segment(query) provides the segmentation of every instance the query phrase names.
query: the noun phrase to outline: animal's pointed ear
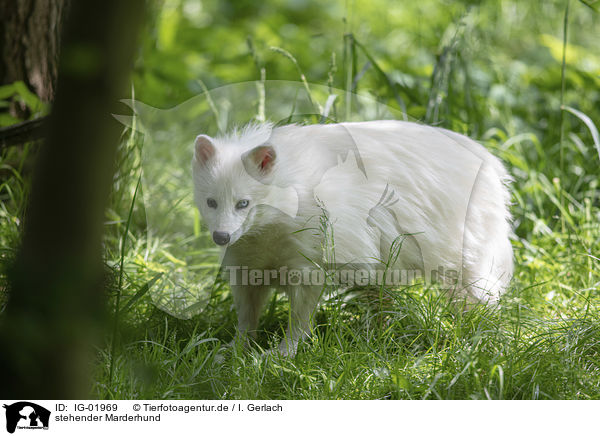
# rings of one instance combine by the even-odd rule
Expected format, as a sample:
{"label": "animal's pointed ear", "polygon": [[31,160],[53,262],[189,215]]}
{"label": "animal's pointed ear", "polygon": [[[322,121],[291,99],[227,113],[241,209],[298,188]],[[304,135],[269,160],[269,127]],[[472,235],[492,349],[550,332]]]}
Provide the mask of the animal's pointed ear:
{"label": "animal's pointed ear", "polygon": [[213,139],[206,135],[200,135],[195,138],[194,153],[194,161],[202,165],[205,165],[213,159],[216,154],[216,149],[212,140]]}
{"label": "animal's pointed ear", "polygon": [[269,145],[261,145],[247,152],[242,156],[242,160],[246,169],[250,174],[263,176],[268,174],[271,172],[276,160],[276,153],[273,147]]}

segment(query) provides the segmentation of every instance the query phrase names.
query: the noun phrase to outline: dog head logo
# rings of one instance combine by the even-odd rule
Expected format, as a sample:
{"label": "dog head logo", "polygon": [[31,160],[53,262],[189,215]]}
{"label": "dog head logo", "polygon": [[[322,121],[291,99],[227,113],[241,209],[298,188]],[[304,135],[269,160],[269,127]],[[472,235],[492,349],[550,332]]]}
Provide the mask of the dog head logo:
{"label": "dog head logo", "polygon": [[6,428],[9,433],[14,433],[16,429],[48,429],[50,416],[51,412],[43,407],[31,402],[24,402],[17,402],[10,405],[4,405],[6,417]]}
{"label": "dog head logo", "polygon": [[368,179],[361,169],[363,165],[359,154],[347,152],[345,156],[337,155],[337,165],[330,166],[324,173],[319,182],[315,187],[313,193],[315,199],[320,206],[323,214],[322,229],[326,234],[325,240],[329,242],[325,248],[328,252],[326,256],[329,263],[339,264],[362,263],[365,259],[356,258],[354,254],[335,250],[335,239],[342,236],[344,229],[359,229],[364,227],[364,223],[367,218],[368,208],[359,208],[353,214],[348,214],[347,202],[339,200],[343,198],[353,201],[348,191],[352,188],[357,189],[364,189],[368,183]]}
{"label": "dog head logo", "polygon": [[[421,249],[416,236],[420,233],[411,233],[402,227],[394,209],[399,201],[396,191],[387,183],[377,204],[369,210],[368,217],[366,221],[368,226],[377,230],[380,237],[379,248],[382,260],[389,261],[389,258],[394,258],[400,256],[410,256],[410,261],[406,263],[411,265],[414,269],[424,273],[424,263]],[[391,236],[386,241],[385,235]]]}
{"label": "dog head logo", "polygon": [[[366,245],[348,244],[334,256],[334,263],[357,263],[362,265],[380,263],[397,251],[404,265],[427,271],[435,269],[432,263],[436,258],[423,232],[422,220],[410,215],[415,208],[408,207],[404,186],[395,186],[393,178],[380,174],[374,160],[362,159],[370,141],[350,124],[338,125],[337,140],[328,156],[315,156],[315,166],[319,169],[299,188],[279,180],[277,167],[287,158],[278,148],[277,131],[264,128],[265,120],[280,120],[285,125],[311,117],[297,117],[302,114],[319,114],[319,120],[337,119],[336,104],[340,107],[349,95],[346,91],[310,84],[313,94],[328,96],[323,108],[307,92],[303,82],[266,81],[238,83],[211,90],[169,109],[158,109],[134,100],[123,100],[133,111],[133,115],[114,115],[118,120],[144,138],[140,156],[143,170],[141,188],[148,228],[157,239],[163,238],[171,244],[172,252],[154,255],[153,263],[170,265],[159,285],[149,291],[149,295],[158,307],[176,317],[187,319],[201,312],[207,303],[215,284],[216,272],[224,260],[227,249],[248,231],[253,236],[253,224],[298,221],[306,214],[307,198],[313,193],[321,210],[325,212],[338,247],[345,236],[355,238],[355,231],[363,232]],[[482,160],[469,147],[442,131],[427,132],[456,149],[454,155],[468,168],[461,177],[464,186],[474,186]],[[403,115],[367,96],[352,94],[352,120],[407,119]],[[234,158],[223,159],[232,147],[223,147],[222,140],[231,137],[230,130],[247,124],[250,119],[258,122],[251,141],[244,140],[243,151],[238,147]],[[226,176],[222,183],[214,183],[217,192],[209,192],[210,183],[197,183],[197,177],[212,177],[226,159],[235,172],[219,171]],[[469,195],[464,195],[453,205],[451,212],[464,222],[469,208]],[[204,268],[185,268],[191,258],[189,245],[202,250]],[[350,195],[354,189],[369,190],[368,201],[364,201],[365,195]],[[196,174],[190,178],[190,159]],[[284,168],[293,168],[294,162],[288,161]],[[214,250],[213,241],[225,249]],[[202,224],[209,228],[209,233],[201,231]],[[192,208],[192,192],[197,207]],[[456,258],[461,258],[459,246]]]}
{"label": "dog head logo", "polygon": [[364,250],[361,256],[354,253],[335,253],[328,257],[335,259],[335,264],[360,264],[366,267],[370,263],[385,263],[390,258],[399,256],[410,257],[410,265],[419,270],[423,271],[423,258],[420,246],[415,235],[402,227],[397,216],[396,210],[399,199],[395,189],[387,183],[384,187],[378,201],[371,203],[361,200],[360,204],[353,204],[353,213],[349,214],[346,208],[346,202],[340,202],[339,198],[354,198],[349,191],[356,190],[361,191],[371,187],[362,160],[356,158],[357,153],[348,153],[345,161],[338,156],[338,165],[330,168],[326,171],[314,192],[326,215],[327,229],[332,234],[344,238],[344,232],[351,228],[353,232],[361,231],[373,236],[365,239],[374,242],[370,251]]}

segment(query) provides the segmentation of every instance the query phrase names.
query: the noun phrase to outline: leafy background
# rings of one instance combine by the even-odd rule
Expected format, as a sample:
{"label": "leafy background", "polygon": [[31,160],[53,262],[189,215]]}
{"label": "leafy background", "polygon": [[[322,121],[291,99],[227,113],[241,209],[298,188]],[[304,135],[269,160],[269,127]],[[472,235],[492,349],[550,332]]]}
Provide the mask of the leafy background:
{"label": "leafy background", "polygon": [[[125,128],[106,221],[105,254],[111,310],[121,312],[119,325],[99,349],[92,395],[102,398],[299,398],[579,399],[600,398],[600,203],[599,186],[600,146],[596,129],[600,120],[600,18],[598,1],[550,0],[542,2],[509,0],[459,1],[330,1],[295,0],[233,1],[168,0],[151,2],[132,79],[134,98],[156,108],[169,109],[209,89],[251,80],[294,80],[364,93],[420,122],[442,126],[472,136],[504,161],[514,178],[512,205],[516,270],[513,283],[499,307],[479,307],[465,313],[450,306],[437,290],[420,286],[346,293],[324,301],[317,315],[314,338],[301,346],[297,358],[289,359],[260,353],[278,340],[286,320],[287,301],[274,295],[262,319],[257,344],[248,351],[239,346],[223,347],[233,338],[236,322],[227,285],[220,283],[197,315],[183,321],[157,308],[150,297],[171,287],[168,272],[178,272],[181,286],[194,286],[193,270],[214,268],[214,249],[193,206],[179,202],[187,167],[163,167],[163,204],[176,204],[182,214],[166,218],[190,222],[191,233],[154,233],[148,229],[141,174],[143,135]],[[17,243],[28,185],[22,154],[12,152],[3,157],[3,168],[15,177],[3,179],[0,239],[8,257]],[[249,118],[257,115],[255,106],[247,108]],[[326,96],[314,96],[323,105]]]}

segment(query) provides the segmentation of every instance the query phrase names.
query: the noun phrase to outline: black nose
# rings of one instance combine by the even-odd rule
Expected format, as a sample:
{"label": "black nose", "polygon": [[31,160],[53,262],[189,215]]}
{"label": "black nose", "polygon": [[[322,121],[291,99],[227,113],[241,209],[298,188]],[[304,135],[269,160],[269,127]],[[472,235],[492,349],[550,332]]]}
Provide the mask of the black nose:
{"label": "black nose", "polygon": [[230,240],[230,234],[226,232],[222,232],[217,231],[213,232],[213,239],[216,244],[221,245],[226,245]]}

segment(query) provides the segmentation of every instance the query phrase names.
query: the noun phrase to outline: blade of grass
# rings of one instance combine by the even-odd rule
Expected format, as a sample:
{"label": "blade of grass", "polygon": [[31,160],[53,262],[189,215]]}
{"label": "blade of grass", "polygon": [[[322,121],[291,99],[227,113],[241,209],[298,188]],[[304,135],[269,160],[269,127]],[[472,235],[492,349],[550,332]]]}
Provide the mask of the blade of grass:
{"label": "blade of grass", "polygon": [[142,286],[135,295],[131,297],[120,311],[121,314],[123,314],[130,310],[136,302],[142,298],[163,274],[164,273],[158,273],[151,279]]}
{"label": "blade of grass", "polygon": [[[328,79],[327,84],[330,98],[334,94],[334,89],[333,91],[334,81],[335,75],[337,71],[336,58],[335,51],[333,51],[331,55],[330,63],[328,73]],[[336,121],[338,120],[336,107],[336,103],[335,99],[332,103],[332,107],[330,108],[333,112],[333,117]],[[327,102],[324,110],[326,111],[325,116],[327,117],[330,111],[327,107]]]}
{"label": "blade of grass", "polygon": [[255,49],[252,38],[248,36],[246,41],[250,53],[253,59],[255,66],[259,70],[260,74],[260,81],[256,83],[257,91],[259,100],[256,118],[258,122],[264,122],[266,118],[265,117],[265,92],[266,70],[264,66]]}
{"label": "blade of grass", "polygon": [[[566,86],[566,76],[565,78],[566,64],[567,41],[568,35],[568,21],[570,0],[567,0],[565,10],[563,25],[563,46],[562,51],[561,74],[561,83],[560,106],[562,108],[564,101],[564,97]],[[560,114],[559,128],[560,126],[560,143],[559,162],[560,174],[564,175],[564,118],[563,112],[561,109]],[[564,219],[561,214],[561,227],[563,234],[565,230],[565,224]],[[560,203],[562,208],[564,208],[564,200],[561,194]]]}
{"label": "blade of grass", "polygon": [[398,92],[396,84],[383,70],[373,57],[368,51],[365,46],[353,37],[353,43],[358,47],[371,63],[375,69],[382,78],[386,83],[393,94],[395,99],[399,106],[402,112],[404,120],[407,121],[406,109],[406,105],[404,101]]}
{"label": "blade of grass", "polygon": [[[568,35],[568,21],[570,0],[567,0],[565,10],[563,25],[563,44],[562,51],[561,74],[561,83],[560,106],[562,110],[564,103],[564,97],[566,86],[566,76],[565,78],[566,64],[567,41]],[[560,116],[560,123],[559,121],[560,129],[560,173],[564,175],[564,117],[561,109]]]}
{"label": "blade of grass", "polygon": [[600,12],[600,10],[596,4],[598,3],[598,0],[579,0],[580,2],[592,10],[597,13]]}
{"label": "blade of grass", "polygon": [[290,60],[295,66],[300,76],[303,85],[306,91],[309,101],[315,110],[319,112],[316,113],[323,114],[323,109],[319,103],[313,100],[311,91],[308,83],[306,77],[301,69],[297,60],[291,53],[286,50],[282,48],[273,46],[274,47],[270,47],[271,50],[284,56]]}
{"label": "blade of grass", "polygon": [[115,311],[114,309],[115,316],[111,344],[111,351],[109,373],[109,386],[112,386],[114,373],[115,354],[116,348],[116,342],[119,320],[119,312],[120,301],[122,294],[122,289],[124,273],[124,265],[125,249],[134,208],[137,195],[141,182],[141,175],[140,173],[136,186],[131,203],[126,224],[125,230],[121,238],[121,248],[119,268],[119,275],[116,300],[115,303]]}
{"label": "blade of grass", "polygon": [[197,79],[197,82],[205,94],[211,111],[214,115],[217,126],[220,132],[223,132],[225,128],[222,121],[218,110],[213,100],[209,90],[205,84],[201,79]]}
{"label": "blade of grass", "polygon": [[594,123],[591,118],[582,112],[575,109],[569,106],[561,105],[561,109],[564,111],[570,112],[578,118],[587,126],[591,133],[594,144],[598,152],[599,157],[600,159],[600,135]]}

